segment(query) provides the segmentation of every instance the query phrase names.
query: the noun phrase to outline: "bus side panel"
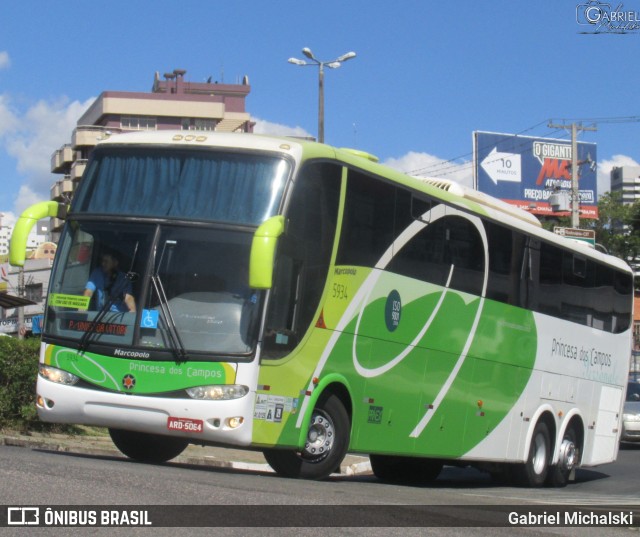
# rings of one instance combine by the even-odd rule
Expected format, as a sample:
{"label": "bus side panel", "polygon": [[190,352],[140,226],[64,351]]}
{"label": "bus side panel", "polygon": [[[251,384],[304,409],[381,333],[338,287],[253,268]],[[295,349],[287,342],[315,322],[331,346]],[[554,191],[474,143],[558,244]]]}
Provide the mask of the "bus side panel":
{"label": "bus side panel", "polygon": [[312,328],[303,342],[286,358],[279,360],[263,360],[260,367],[254,410],[253,433],[253,444],[257,446],[299,447],[300,429],[296,427],[302,399],[311,381],[312,374],[318,363],[318,358],[326,347],[331,335],[329,331]]}
{"label": "bus side panel", "polygon": [[509,448],[504,454],[507,460],[523,461],[529,447],[527,440],[543,409],[548,409],[554,417],[556,428],[556,438],[552,440],[557,449],[560,445],[567,418],[577,415],[584,426],[584,444],[581,455],[581,465],[588,466],[612,461],[616,457],[618,441],[618,424],[616,416],[621,410],[623,388],[628,375],[629,333],[613,334],[535,313],[534,317],[539,340],[536,352],[535,365],[521,396],[508,415],[490,436],[466,453],[464,458],[474,460],[495,460],[503,451],[503,440],[516,436],[518,426],[522,432],[519,442],[509,442]]}

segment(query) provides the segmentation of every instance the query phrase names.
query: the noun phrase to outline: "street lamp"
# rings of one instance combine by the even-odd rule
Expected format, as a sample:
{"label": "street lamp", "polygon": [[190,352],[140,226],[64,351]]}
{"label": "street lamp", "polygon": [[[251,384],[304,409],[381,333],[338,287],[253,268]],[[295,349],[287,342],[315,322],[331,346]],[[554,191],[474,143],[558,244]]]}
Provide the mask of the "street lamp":
{"label": "street lamp", "polygon": [[289,58],[287,62],[300,66],[319,66],[319,84],[318,119],[318,141],[324,144],[324,67],[335,69],[340,67],[343,62],[356,57],[356,52],[348,52],[331,61],[321,61],[316,58],[308,47],[301,49],[305,57],[312,61],[310,63],[306,61],[295,58]]}

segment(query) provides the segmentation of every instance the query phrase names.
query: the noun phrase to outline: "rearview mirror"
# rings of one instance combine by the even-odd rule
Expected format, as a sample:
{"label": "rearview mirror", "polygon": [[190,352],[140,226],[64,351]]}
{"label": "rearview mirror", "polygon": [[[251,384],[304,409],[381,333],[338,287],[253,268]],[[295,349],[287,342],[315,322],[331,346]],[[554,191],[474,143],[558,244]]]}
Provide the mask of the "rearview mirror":
{"label": "rearview mirror", "polygon": [[14,266],[24,266],[26,254],[26,247],[29,233],[38,220],[48,217],[54,217],[64,219],[67,214],[67,205],[58,203],[54,201],[48,201],[35,204],[26,209],[17,220],[12,233],[10,245],[9,260],[10,264]]}
{"label": "rearview mirror", "polygon": [[273,282],[273,269],[275,258],[275,253],[278,239],[284,231],[285,225],[284,216],[278,215],[268,219],[260,225],[254,234],[251,248],[249,274],[249,286],[254,289],[271,289]]}

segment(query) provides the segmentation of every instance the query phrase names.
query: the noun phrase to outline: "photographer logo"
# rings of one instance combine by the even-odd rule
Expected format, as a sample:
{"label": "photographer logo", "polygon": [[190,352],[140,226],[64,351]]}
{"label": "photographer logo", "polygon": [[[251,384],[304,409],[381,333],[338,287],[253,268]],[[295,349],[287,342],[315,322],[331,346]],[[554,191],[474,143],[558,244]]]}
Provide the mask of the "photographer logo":
{"label": "photographer logo", "polygon": [[588,34],[611,33],[615,33],[622,34],[634,32],[640,32],[640,12],[636,10],[626,10],[622,2],[613,8],[611,4],[597,0],[591,0],[587,2],[576,5],[576,21],[580,28],[580,33]]}

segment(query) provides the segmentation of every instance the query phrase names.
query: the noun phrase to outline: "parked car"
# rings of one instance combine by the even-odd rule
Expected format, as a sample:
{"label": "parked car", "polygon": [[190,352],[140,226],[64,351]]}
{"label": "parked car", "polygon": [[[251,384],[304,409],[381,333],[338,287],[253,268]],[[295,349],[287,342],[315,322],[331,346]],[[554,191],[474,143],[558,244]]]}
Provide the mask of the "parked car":
{"label": "parked car", "polygon": [[640,382],[629,382],[623,410],[623,416],[621,441],[628,442],[640,442]]}

